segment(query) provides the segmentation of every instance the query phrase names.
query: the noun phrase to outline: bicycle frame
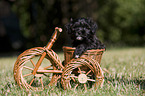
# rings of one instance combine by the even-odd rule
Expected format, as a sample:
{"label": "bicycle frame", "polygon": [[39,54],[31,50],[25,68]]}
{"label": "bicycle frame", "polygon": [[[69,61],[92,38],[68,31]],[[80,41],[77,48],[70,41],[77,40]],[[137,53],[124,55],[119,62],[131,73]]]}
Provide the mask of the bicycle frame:
{"label": "bicycle frame", "polygon": [[[49,55],[49,53],[48,49],[49,51],[52,47],[54,43],[57,39],[62,31],[62,29],[57,27],[56,26],[55,31],[47,45],[46,44],[45,50],[42,55],[39,59],[32,73],[34,75],[37,73],[62,73],[62,71],[60,70],[38,70],[38,69],[42,62],[44,58],[47,54],[47,52],[49,56],[50,55],[52,54],[50,53]],[[52,60],[56,63],[62,68],[64,69],[64,66],[57,61],[57,59],[52,56],[51,56],[50,56]]]}

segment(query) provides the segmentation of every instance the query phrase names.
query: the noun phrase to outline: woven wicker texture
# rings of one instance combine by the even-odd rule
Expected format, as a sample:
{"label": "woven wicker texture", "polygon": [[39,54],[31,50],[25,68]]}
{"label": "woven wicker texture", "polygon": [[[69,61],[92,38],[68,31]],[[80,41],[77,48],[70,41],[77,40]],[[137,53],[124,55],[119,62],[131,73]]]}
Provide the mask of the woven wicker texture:
{"label": "woven wicker texture", "polygon": [[29,49],[25,51],[21,54],[18,57],[15,63],[13,71],[14,75],[14,78],[16,82],[20,87],[20,88],[24,88],[28,91],[30,90],[41,91],[49,86],[51,86],[56,85],[60,78],[61,78],[62,87],[65,89],[72,89],[82,88],[87,91],[87,88],[93,88],[97,89],[98,87],[103,85],[104,77],[100,64],[103,52],[106,49],[88,50],[79,58],[75,59],[73,59],[73,55],[75,48],[69,47],[63,47],[65,60],[64,61],[64,66],[63,66],[61,61],[56,53],[51,49],[62,30],[62,29],[57,27],[56,26],[55,31],[50,40],[46,46],[47,47],[38,47]]}
{"label": "woven wicker texture", "polygon": [[[80,88],[86,90],[88,89],[86,88],[93,88],[97,89],[100,85],[102,87],[104,80],[104,76],[102,70],[100,66],[101,59],[102,57],[103,51],[105,51],[105,49],[88,50],[79,58],[75,59],[73,59],[73,55],[75,48],[69,47],[63,47],[65,60],[65,68],[62,74],[61,82],[64,89],[75,89]],[[82,76],[82,82],[80,79],[79,81],[81,75]],[[83,81],[83,79],[84,79],[86,80]],[[84,82],[86,83],[81,83]]]}
{"label": "woven wicker texture", "polygon": [[[39,56],[43,55],[42,54],[45,50],[45,48],[41,47],[36,47],[38,48],[34,48],[24,51],[22,54],[21,53],[17,59],[16,64],[15,62],[13,73],[14,71],[14,78],[17,83],[21,88],[25,88],[27,90],[38,90],[36,91],[42,90],[49,85],[51,85],[51,86],[57,83],[57,79],[61,77],[60,76],[56,74],[50,74],[48,75],[53,76],[51,77],[47,76],[47,74],[39,74],[39,73],[34,76],[32,73],[33,69],[34,71],[35,64],[34,62],[35,58],[39,59],[38,55]],[[45,64],[47,66],[43,67],[39,66],[41,67],[38,68],[42,70],[50,68],[53,70],[59,69],[60,67],[58,66],[59,64],[55,62],[53,62],[52,57],[58,60],[56,61],[59,62],[61,65],[61,61],[58,56],[53,50],[48,50],[50,51],[46,50],[48,51],[46,57],[45,57],[46,59],[46,63],[49,62],[51,63],[49,65]],[[42,81],[44,76],[45,77],[46,77],[47,81],[51,80],[49,81],[51,82],[46,83],[46,84]],[[26,70],[31,70],[29,71]],[[37,79],[39,80],[36,80]]]}
{"label": "woven wicker texture", "polygon": [[[106,50],[104,49],[95,49],[91,50],[87,50],[81,57],[89,57],[96,60],[99,64],[100,64],[103,52]],[[65,65],[73,58],[73,54],[75,50],[75,48],[69,47],[64,46],[63,48],[64,54],[65,59],[64,57],[65,60]]]}

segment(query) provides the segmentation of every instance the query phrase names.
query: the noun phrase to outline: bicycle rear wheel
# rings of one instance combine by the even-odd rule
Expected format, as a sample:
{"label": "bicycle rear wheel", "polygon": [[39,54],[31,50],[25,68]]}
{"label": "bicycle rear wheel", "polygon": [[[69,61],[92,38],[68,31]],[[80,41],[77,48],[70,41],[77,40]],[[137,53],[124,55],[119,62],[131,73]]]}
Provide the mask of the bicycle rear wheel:
{"label": "bicycle rear wheel", "polygon": [[99,63],[95,60],[90,58],[84,57],[83,57],[76,59],[72,59],[68,64],[64,70],[62,74],[61,82],[64,89],[71,89],[75,90],[78,89],[86,90],[94,88],[95,90],[100,86],[102,86],[104,81],[104,76],[101,68]]}

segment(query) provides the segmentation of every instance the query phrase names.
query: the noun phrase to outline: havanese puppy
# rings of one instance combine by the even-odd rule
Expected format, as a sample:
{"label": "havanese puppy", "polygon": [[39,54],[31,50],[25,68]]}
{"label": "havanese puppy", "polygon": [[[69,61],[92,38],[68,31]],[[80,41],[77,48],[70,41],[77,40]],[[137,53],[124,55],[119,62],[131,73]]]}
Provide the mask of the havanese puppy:
{"label": "havanese puppy", "polygon": [[76,48],[76,49],[73,56],[75,57],[73,58],[79,58],[86,50],[97,49],[102,49],[106,48],[104,44],[102,44],[100,40],[96,37],[97,24],[90,18],[80,18],[76,19],[73,20],[72,18],[71,21],[67,24],[65,25],[66,31],[70,36],[72,40],[73,41],[72,46]]}

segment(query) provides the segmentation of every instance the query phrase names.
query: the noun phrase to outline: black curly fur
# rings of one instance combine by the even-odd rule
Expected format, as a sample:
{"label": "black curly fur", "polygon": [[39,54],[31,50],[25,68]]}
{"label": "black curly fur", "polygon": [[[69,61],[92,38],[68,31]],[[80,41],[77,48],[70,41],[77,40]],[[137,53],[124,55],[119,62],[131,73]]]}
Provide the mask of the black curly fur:
{"label": "black curly fur", "polygon": [[95,49],[102,49],[106,48],[104,44],[102,44],[100,40],[96,37],[97,24],[90,18],[79,18],[77,19],[72,20],[72,18],[70,22],[71,23],[69,23],[65,25],[66,29],[66,31],[70,36],[73,41],[73,47],[76,47],[76,49],[74,53],[74,57],[77,58],[81,56],[86,50]]}

